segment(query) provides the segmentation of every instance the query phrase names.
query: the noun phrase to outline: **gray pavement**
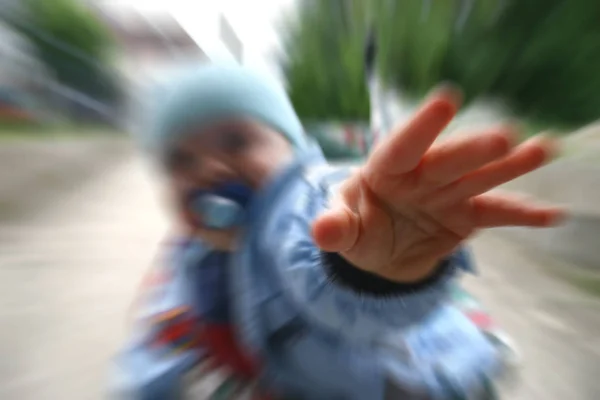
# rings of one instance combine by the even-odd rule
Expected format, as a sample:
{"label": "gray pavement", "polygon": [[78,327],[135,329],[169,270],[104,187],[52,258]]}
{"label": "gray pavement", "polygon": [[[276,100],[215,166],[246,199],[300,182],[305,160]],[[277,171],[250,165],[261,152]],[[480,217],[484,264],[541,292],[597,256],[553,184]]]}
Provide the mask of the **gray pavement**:
{"label": "gray pavement", "polygon": [[506,391],[504,398],[519,400],[538,399],[542,400],[566,399],[589,400],[600,399],[600,302],[565,283],[554,278],[548,271],[555,260],[545,255],[523,248],[516,247],[490,231],[473,240],[473,249],[481,271],[480,277],[466,279],[467,285],[482,301],[516,341],[521,349],[524,359],[521,374],[521,381],[515,389]]}
{"label": "gray pavement", "polygon": [[92,181],[71,191],[50,205],[18,223],[2,224],[0,228],[0,381],[0,399],[12,400],[101,399],[103,395],[109,357],[122,337],[127,309],[143,270],[148,267],[166,227],[156,204],[156,198],[137,160],[126,158],[106,169]]}
{"label": "gray pavement", "polygon": [[[138,158],[124,155],[83,186],[78,186],[26,217],[0,224],[0,399],[38,400],[103,399],[109,358],[123,337],[128,306],[141,275],[152,261],[158,243],[164,237],[167,227],[156,190]],[[525,359],[521,385],[505,394],[507,399],[548,400],[591,400],[600,398],[600,303],[547,275],[544,270],[544,260],[516,249],[491,233],[474,240],[475,253],[482,270],[482,277],[468,279],[467,285],[477,294],[521,345]]]}

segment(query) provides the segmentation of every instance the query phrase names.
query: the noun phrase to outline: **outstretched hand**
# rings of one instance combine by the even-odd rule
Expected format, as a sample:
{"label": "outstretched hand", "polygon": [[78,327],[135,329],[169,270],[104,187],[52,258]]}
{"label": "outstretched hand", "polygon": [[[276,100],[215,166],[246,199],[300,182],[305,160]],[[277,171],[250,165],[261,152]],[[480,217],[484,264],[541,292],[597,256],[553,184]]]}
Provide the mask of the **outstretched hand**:
{"label": "outstretched hand", "polygon": [[391,133],[387,140],[379,145],[362,168],[346,181],[330,208],[313,223],[313,236],[318,246],[325,251],[339,253],[353,265],[391,280],[402,282],[416,281],[430,275],[440,261],[477,230],[503,226],[547,227],[557,222],[564,212],[558,207],[540,206],[516,197],[488,192],[498,186],[536,169],[552,158],[555,145],[548,139],[539,136],[517,146],[514,141],[511,127],[500,127],[480,132],[475,135],[452,137],[439,143],[434,143],[437,137],[454,117],[459,106],[459,97],[453,90],[445,89],[436,91],[407,124]]}

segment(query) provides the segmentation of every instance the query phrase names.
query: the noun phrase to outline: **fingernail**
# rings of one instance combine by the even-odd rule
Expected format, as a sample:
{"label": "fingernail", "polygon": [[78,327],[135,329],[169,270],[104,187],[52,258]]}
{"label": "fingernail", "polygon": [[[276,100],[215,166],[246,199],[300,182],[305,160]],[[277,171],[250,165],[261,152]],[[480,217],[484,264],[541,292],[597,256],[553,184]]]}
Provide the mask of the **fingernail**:
{"label": "fingernail", "polygon": [[550,216],[549,217],[547,221],[547,226],[550,226],[548,227],[563,225],[566,221],[568,218],[568,214],[566,210],[564,209],[560,209],[556,211]]}
{"label": "fingernail", "polygon": [[448,98],[457,108],[461,107],[463,100],[463,93],[459,86],[451,82],[443,82],[434,87],[431,93],[431,96],[442,96]]}
{"label": "fingernail", "polygon": [[545,164],[551,162],[560,156],[561,152],[560,149],[561,147],[559,141],[550,134],[546,132],[547,133],[542,133],[528,140],[526,143],[533,144],[542,149]]}
{"label": "fingernail", "polygon": [[558,158],[562,155],[562,145],[561,141],[554,136],[551,132],[544,132],[539,136],[546,150],[547,160],[550,161],[554,160]]}
{"label": "fingernail", "polygon": [[500,126],[499,126],[497,130],[498,134],[502,136],[506,140],[507,150],[511,149],[517,145],[519,141],[520,133],[519,127],[512,124],[505,124]]}

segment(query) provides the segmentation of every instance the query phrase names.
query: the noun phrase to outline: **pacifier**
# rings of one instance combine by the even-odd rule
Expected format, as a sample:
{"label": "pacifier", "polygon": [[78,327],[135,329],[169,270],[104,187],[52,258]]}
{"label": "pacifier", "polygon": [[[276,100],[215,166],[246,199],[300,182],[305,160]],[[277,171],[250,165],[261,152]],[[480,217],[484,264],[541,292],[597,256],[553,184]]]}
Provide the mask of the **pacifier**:
{"label": "pacifier", "polygon": [[212,190],[201,190],[196,192],[191,196],[190,205],[194,213],[199,216],[203,226],[210,229],[217,229],[219,230],[232,228],[242,224],[245,216],[245,209],[249,201],[252,194],[252,189],[245,184],[237,183],[225,183]]}

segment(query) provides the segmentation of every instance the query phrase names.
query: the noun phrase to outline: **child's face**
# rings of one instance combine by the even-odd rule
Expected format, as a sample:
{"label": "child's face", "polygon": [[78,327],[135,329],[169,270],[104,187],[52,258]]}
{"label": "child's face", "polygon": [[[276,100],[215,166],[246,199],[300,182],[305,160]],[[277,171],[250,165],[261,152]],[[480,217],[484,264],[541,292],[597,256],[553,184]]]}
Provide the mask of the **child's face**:
{"label": "child's face", "polygon": [[198,190],[210,190],[223,182],[241,182],[256,190],[264,186],[275,173],[292,158],[292,148],[283,135],[262,124],[248,120],[233,120],[220,122],[192,132],[166,155],[165,163],[170,181],[185,228],[218,249],[231,250],[235,242],[236,229],[221,230],[205,229],[198,215],[191,212],[188,202],[190,194]]}

